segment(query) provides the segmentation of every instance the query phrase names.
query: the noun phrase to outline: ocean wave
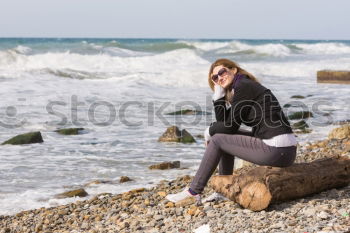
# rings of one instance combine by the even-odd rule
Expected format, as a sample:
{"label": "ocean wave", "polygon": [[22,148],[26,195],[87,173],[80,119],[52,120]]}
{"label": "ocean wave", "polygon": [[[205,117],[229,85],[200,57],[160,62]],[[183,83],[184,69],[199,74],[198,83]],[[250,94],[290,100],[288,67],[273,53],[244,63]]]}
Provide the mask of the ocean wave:
{"label": "ocean wave", "polygon": [[[0,69],[5,68],[11,68],[11,67],[11,66],[16,64],[19,66],[21,66],[28,56],[31,54],[32,50],[31,48],[26,46],[19,45],[15,47],[14,48],[1,51],[0,52]],[[16,68],[14,67],[12,67],[12,68]]]}
{"label": "ocean wave", "polygon": [[201,51],[207,52],[211,52],[217,55],[247,55],[268,56],[272,56],[276,57],[287,56],[292,53],[291,49],[287,46],[279,43],[277,44],[272,43],[259,45],[252,45],[236,40],[232,41],[214,42],[207,42],[195,41],[197,42],[178,41],[182,43],[187,43],[188,45],[193,46],[197,49]]}
{"label": "ocean wave", "polygon": [[160,53],[167,52],[175,50],[187,49],[191,50],[196,48],[192,45],[185,42],[156,42],[154,43],[143,43],[139,44],[127,45],[121,46],[121,48],[131,49],[131,50],[147,52]]}
{"label": "ocean wave", "polygon": [[350,54],[350,46],[343,43],[337,43],[331,42],[333,43],[321,43],[311,44],[301,43],[303,44],[295,43],[291,45],[293,45],[297,48],[301,49],[304,53],[311,54],[330,54],[328,55],[335,54]]}
{"label": "ocean wave", "polygon": [[29,47],[23,46],[22,45],[18,45],[18,46],[8,50],[0,51],[0,67],[6,65],[13,63],[14,63],[19,59],[25,57],[25,55],[27,55],[33,50]]}
{"label": "ocean wave", "polygon": [[103,53],[105,53],[109,55],[123,57],[131,57],[143,56],[152,55],[151,53],[135,51],[127,49],[125,49],[117,47],[105,47],[101,49]]}
{"label": "ocean wave", "polygon": [[15,63],[19,60],[20,60],[26,57],[26,56],[20,53],[19,53],[13,49],[9,49],[11,50],[1,51],[0,52],[0,69]]}
{"label": "ocean wave", "polygon": [[27,54],[31,52],[33,50],[29,47],[23,46],[21,45],[19,45],[13,49],[12,50],[19,54]]}
{"label": "ocean wave", "polygon": [[46,68],[44,69],[34,70],[31,72],[33,75],[40,74],[46,74],[53,75],[58,77],[76,79],[102,79],[109,78],[109,76],[107,73],[97,72],[90,72],[78,70],[70,69],[69,68],[63,69],[52,69]]}
{"label": "ocean wave", "polygon": [[106,52],[112,51],[112,56],[116,53],[115,55],[124,55],[139,56],[145,54],[156,54],[182,49],[196,49],[194,46],[185,42],[177,41],[164,41],[160,42],[156,41],[141,41],[134,43],[122,42],[114,40],[98,44],[93,43],[83,42],[83,46],[88,46],[91,48],[101,52],[108,51]]}
{"label": "ocean wave", "polygon": [[192,48],[194,48],[205,51],[210,51],[215,50],[226,47],[231,43],[227,42],[198,42],[200,41],[195,42],[183,41],[178,41],[177,43],[181,44],[185,44],[191,47]]}
{"label": "ocean wave", "polygon": [[203,64],[207,65],[209,63],[200,57],[195,51],[187,49],[180,49],[164,53],[133,57],[113,56],[106,54],[85,55],[67,52],[61,53],[51,53],[28,55],[17,54],[12,51],[0,52],[0,76],[6,77],[9,76],[17,77],[23,75],[23,73],[40,74],[47,74],[60,77],[82,79],[98,79],[118,76],[118,74],[161,73],[172,71],[177,69],[180,70],[190,67],[195,67]]}
{"label": "ocean wave", "polygon": [[197,49],[207,52],[212,52],[218,55],[254,55],[258,56],[285,57],[290,56],[296,54],[313,55],[326,54],[330,55],[337,54],[350,54],[350,45],[343,43],[328,42],[316,43],[275,43],[255,44],[251,44],[236,40],[229,42],[192,42],[180,41],[183,43],[193,46]]}
{"label": "ocean wave", "polygon": [[267,56],[280,57],[289,56],[292,52],[290,48],[283,44],[274,44],[272,43],[260,45],[251,45],[237,41],[233,41],[235,42],[231,42],[228,46],[217,51],[216,52],[216,53],[221,54],[232,54],[247,55],[251,55],[253,54],[263,56]]}
{"label": "ocean wave", "polygon": [[132,56],[136,57],[137,56],[141,56],[150,55],[150,53],[143,52],[137,51],[130,49],[124,48],[122,44],[117,42],[109,42],[105,44],[101,44],[89,43],[85,41],[82,42],[83,46],[80,53],[80,54],[84,54],[84,51],[89,52],[93,51],[94,53],[92,54],[105,54],[113,56],[125,57]]}

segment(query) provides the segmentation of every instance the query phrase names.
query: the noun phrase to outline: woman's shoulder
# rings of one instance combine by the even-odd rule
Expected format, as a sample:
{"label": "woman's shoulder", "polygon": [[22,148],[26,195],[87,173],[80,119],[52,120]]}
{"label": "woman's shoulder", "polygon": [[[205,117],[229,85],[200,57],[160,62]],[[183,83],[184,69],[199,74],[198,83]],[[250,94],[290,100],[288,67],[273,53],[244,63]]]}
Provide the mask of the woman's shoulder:
{"label": "woman's shoulder", "polygon": [[257,81],[253,80],[246,75],[242,74],[239,79],[235,86],[235,87],[239,88],[238,87],[242,88],[247,87],[245,88],[253,87],[251,86],[258,88],[262,88],[266,89],[262,84]]}
{"label": "woman's shoulder", "polygon": [[234,88],[235,92],[244,93],[246,94],[244,95],[248,95],[252,98],[255,98],[263,93],[268,90],[268,89],[258,82],[249,78],[249,77],[245,75],[245,76],[241,78]]}

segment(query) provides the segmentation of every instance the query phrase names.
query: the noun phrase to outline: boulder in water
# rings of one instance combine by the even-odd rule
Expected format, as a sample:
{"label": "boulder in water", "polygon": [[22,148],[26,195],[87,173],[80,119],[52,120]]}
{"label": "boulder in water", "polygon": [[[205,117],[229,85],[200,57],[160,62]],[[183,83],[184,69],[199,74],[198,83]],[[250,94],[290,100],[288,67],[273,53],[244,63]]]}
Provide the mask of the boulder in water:
{"label": "boulder in water", "polygon": [[292,128],[296,129],[300,129],[300,130],[304,129],[309,128],[309,125],[303,120],[301,120],[297,122],[292,125]]}
{"label": "boulder in water", "polygon": [[209,115],[212,113],[208,112],[195,110],[187,109],[183,109],[185,110],[181,110],[173,112],[168,113],[165,115]]}
{"label": "boulder in water", "polygon": [[2,145],[9,144],[14,145],[18,145],[36,143],[42,143],[43,141],[43,139],[41,134],[38,130],[37,132],[32,132],[18,135],[2,143]]}
{"label": "boulder in water", "polygon": [[310,133],[313,131],[310,129],[309,130],[309,125],[303,120],[301,120],[297,122],[293,124],[292,123],[292,127],[295,133],[299,134],[303,134]]}
{"label": "boulder in water", "polygon": [[180,161],[175,161],[171,162],[164,162],[162,163],[149,166],[149,169],[158,169],[163,170],[167,169],[180,168]]}
{"label": "boulder in water", "polygon": [[85,184],[84,186],[88,186],[102,184],[113,184],[113,182],[109,180],[94,180],[90,182]]}
{"label": "boulder in water", "polygon": [[296,99],[304,99],[305,97],[306,96],[298,95],[295,95],[291,96],[291,98]]}
{"label": "boulder in water", "polygon": [[132,181],[132,179],[131,179],[127,176],[121,176],[119,182],[122,183]]}
{"label": "boulder in water", "polygon": [[172,126],[168,128],[167,128],[166,132],[157,140],[160,142],[174,142],[191,143],[196,142],[192,135],[187,131],[184,129],[181,131],[179,130],[177,126]]}
{"label": "boulder in water", "polygon": [[314,117],[313,116],[312,112],[308,111],[299,111],[294,113],[293,113],[288,116],[289,119],[292,120],[305,119],[310,117]]}
{"label": "boulder in water", "polygon": [[67,128],[63,129],[59,129],[54,131],[56,132],[63,135],[78,135],[80,131],[84,130],[84,128]]}
{"label": "boulder in water", "polygon": [[84,197],[88,195],[88,193],[83,189],[75,189],[77,190],[73,190],[61,193],[62,194],[57,194],[55,197],[60,199],[65,198],[69,198],[78,196],[79,197]]}

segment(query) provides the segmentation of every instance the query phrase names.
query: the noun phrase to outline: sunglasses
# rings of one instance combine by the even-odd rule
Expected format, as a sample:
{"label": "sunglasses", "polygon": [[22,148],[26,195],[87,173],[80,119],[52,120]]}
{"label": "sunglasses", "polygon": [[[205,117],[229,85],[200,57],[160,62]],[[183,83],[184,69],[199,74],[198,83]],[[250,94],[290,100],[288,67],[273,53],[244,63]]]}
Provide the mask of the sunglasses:
{"label": "sunglasses", "polygon": [[219,76],[223,76],[224,75],[228,72],[226,68],[222,68],[218,71],[219,72],[211,77],[212,81],[216,83],[218,80]]}

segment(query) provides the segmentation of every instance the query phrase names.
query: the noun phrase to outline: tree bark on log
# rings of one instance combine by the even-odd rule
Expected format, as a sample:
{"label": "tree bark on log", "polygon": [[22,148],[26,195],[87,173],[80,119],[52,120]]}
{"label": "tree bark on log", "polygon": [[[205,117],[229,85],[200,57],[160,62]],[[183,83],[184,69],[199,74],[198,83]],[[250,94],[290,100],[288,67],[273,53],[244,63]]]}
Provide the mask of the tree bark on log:
{"label": "tree bark on log", "polygon": [[210,183],[214,190],[220,193],[239,204],[243,207],[255,211],[259,211],[265,209],[271,204],[303,197],[323,191],[328,189],[344,187],[350,183],[350,159],[344,156],[320,159],[309,163],[296,163],[289,167],[282,168],[267,166],[262,166],[254,168],[246,172],[239,174],[233,173],[233,175],[220,175],[212,177]]}
{"label": "tree bark on log", "polygon": [[350,71],[345,71],[327,70],[317,71],[317,82],[322,83],[333,83],[350,84]]}

